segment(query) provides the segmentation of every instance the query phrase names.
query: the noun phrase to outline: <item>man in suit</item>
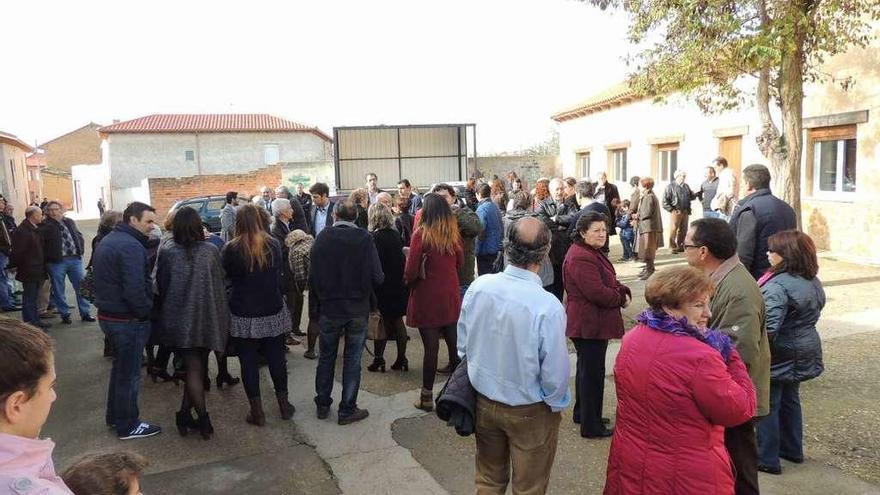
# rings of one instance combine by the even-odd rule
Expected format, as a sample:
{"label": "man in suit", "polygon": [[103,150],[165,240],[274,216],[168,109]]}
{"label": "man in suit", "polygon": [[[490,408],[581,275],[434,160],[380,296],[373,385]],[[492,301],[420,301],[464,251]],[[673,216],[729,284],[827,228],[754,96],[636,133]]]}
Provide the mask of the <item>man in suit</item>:
{"label": "man in suit", "polygon": [[309,190],[312,197],[312,207],[309,214],[310,228],[310,233],[316,238],[325,227],[333,226],[334,221],[332,213],[335,204],[329,199],[329,187],[323,183],[315,183]]}
{"label": "man in suit", "polygon": [[[609,222],[607,227],[608,237],[616,235],[616,230],[614,224],[615,214],[620,203],[620,195],[616,185],[608,181],[606,172],[600,172],[596,186],[595,199],[605,204],[608,210]],[[606,241],[606,249],[608,244]]]}
{"label": "man in suit", "polygon": [[238,193],[234,191],[230,191],[226,193],[226,204],[220,215],[221,230],[220,237],[224,242],[228,242],[235,237],[235,226],[236,208],[238,205]]}

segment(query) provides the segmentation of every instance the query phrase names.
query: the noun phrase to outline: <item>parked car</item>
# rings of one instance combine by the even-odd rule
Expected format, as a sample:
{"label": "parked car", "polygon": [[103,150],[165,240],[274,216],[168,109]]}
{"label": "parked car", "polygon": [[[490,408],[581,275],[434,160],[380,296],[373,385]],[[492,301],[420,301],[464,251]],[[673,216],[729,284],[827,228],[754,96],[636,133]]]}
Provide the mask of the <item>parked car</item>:
{"label": "parked car", "polygon": [[[203,222],[208,226],[208,230],[213,233],[219,233],[221,229],[220,220],[220,214],[226,204],[225,195],[210,195],[180,200],[172,206],[171,211],[175,211],[183,207],[188,207],[196,210],[199,214]],[[240,205],[251,202],[250,200],[240,196],[238,200]]]}

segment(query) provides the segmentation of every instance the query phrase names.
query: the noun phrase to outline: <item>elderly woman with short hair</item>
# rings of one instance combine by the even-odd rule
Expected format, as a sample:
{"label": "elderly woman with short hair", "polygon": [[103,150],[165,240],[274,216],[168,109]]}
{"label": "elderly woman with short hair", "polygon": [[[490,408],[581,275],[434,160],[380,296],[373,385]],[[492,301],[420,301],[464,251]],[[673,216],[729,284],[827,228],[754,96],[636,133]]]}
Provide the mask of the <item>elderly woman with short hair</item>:
{"label": "elderly woman with short hair", "polygon": [[638,204],[637,213],[639,240],[639,251],[642,255],[645,262],[644,269],[639,273],[638,278],[646,281],[655,271],[655,259],[657,249],[663,245],[663,229],[659,202],[653,191],[654,179],[647,177],[640,180],[640,199]]}
{"label": "elderly woman with short hair", "polygon": [[757,426],[757,437],[759,453],[759,470],[772,474],[781,474],[780,458],[796,463],[803,463],[803,419],[799,393],[799,383],[818,377],[824,370],[821,342],[816,325],[826,301],[825,292],[817,276],[818,264],[815,244],[807,234],[794,230],[777,232],[768,239],[768,257],[772,267],[758,281],[766,306],[766,325],[771,351],[770,414],[761,419]]}
{"label": "elderly woman with short hair", "polygon": [[659,272],[648,281],[644,295],[650,307],[638,316],[639,325],[625,335],[613,370],[618,400],[617,420],[608,461],[605,494],[647,493],[706,494],[734,493],[734,477],[729,456],[724,443],[724,428],[741,424],[754,416],[757,405],[755,390],[744,364],[730,338],[721,332],[706,328],[710,317],[709,300],[714,290],[713,282],[701,270],[687,266],[675,266]]}
{"label": "elderly woman with short hair", "polygon": [[589,211],[579,217],[576,227],[577,237],[567,253],[563,266],[563,277],[567,296],[566,305],[567,324],[566,334],[573,342],[577,351],[576,397],[573,415],[576,423],[580,423],[581,436],[587,438],[603,438],[612,434],[602,417],[605,374],[605,357],[609,340],[623,337],[624,332],[621,311],[631,300],[630,289],[618,281],[614,267],[602,251],[607,237],[607,217],[601,213]]}
{"label": "elderly woman with short hair", "polygon": [[403,253],[403,245],[400,234],[393,228],[394,219],[391,209],[384,204],[381,198],[377,198],[377,202],[368,208],[369,229],[373,238],[385,277],[384,281],[375,291],[383,325],[379,332],[384,337],[374,340],[374,360],[368,367],[368,371],[374,372],[378,371],[385,372],[384,352],[388,339],[393,339],[397,345],[397,356],[390,369],[408,371],[408,362],[406,357],[407,335],[402,316],[406,314],[409,292],[404,282],[403,276],[406,259]]}

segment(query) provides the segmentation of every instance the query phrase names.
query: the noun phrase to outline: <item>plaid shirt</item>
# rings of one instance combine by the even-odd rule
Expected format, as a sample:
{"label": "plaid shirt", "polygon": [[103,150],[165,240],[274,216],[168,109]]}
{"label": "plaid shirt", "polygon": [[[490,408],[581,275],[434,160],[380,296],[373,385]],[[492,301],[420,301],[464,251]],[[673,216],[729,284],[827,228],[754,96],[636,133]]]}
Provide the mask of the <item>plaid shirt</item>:
{"label": "plaid shirt", "polygon": [[77,256],[77,251],[76,244],[74,238],[64,221],[58,222],[61,226],[62,238],[62,256]]}
{"label": "plaid shirt", "polygon": [[289,256],[288,260],[297,290],[305,290],[308,284],[310,261],[310,252],[314,240],[312,236],[304,233],[300,230],[294,230],[287,235],[285,242],[289,249]]}

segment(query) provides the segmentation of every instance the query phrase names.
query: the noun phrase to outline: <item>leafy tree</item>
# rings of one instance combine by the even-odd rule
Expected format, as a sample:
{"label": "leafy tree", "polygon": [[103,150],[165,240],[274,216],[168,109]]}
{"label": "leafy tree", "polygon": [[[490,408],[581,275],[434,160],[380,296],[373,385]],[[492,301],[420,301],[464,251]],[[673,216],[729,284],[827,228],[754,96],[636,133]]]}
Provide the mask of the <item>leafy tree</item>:
{"label": "leafy tree", "polygon": [[[630,15],[629,40],[639,48],[631,60],[635,68],[629,79],[630,86],[639,93],[661,99],[666,95],[680,93],[693,99],[704,112],[710,113],[733,109],[749,100],[753,101],[762,121],[762,131],[757,140],[758,147],[769,162],[774,178],[774,190],[800,214],[800,185],[802,144],[803,87],[805,82],[829,82],[833,76],[822,72],[822,64],[828,57],[854,46],[863,47],[871,41],[871,22],[880,19],[880,0],[683,0],[672,2],[665,0],[585,0],[604,9],[610,7],[622,9]],[[837,81],[847,88],[852,80]]]}

